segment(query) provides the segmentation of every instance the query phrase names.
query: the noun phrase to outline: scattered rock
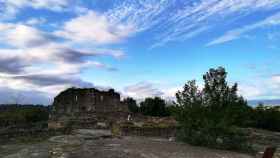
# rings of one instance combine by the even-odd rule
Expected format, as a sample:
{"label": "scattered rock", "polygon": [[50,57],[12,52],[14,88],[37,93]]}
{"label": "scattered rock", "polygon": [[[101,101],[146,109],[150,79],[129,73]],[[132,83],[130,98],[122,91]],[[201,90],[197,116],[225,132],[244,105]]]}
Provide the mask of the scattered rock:
{"label": "scattered rock", "polygon": [[97,124],[97,128],[106,129],[108,128],[107,124],[104,122],[98,122]]}
{"label": "scattered rock", "polygon": [[61,135],[63,136],[58,136],[52,137],[48,140],[52,143],[61,144],[66,145],[64,144],[71,145],[80,145],[82,144],[82,140],[77,137],[73,135]]}
{"label": "scattered rock", "polygon": [[74,134],[79,137],[81,137],[87,139],[92,139],[107,138],[111,138],[112,136],[112,135],[111,131],[107,130],[103,130],[87,129],[77,129],[79,130],[74,130],[73,133]]}

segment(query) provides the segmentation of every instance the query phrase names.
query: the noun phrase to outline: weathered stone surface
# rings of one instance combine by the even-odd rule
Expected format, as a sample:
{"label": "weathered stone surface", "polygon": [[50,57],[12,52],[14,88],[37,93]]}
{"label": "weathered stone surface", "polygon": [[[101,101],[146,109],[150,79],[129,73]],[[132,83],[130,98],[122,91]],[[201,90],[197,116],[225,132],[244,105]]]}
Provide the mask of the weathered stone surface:
{"label": "weathered stone surface", "polygon": [[171,142],[166,139],[138,137],[124,137],[120,139],[116,138],[98,139],[88,139],[85,137],[98,137],[103,138],[103,136],[108,136],[111,132],[99,130],[77,130],[71,135],[65,135],[53,137],[47,141],[40,143],[22,146],[18,145],[5,146],[5,149],[10,149],[10,151],[5,153],[0,152],[0,157],[7,158],[94,158],[163,158],[226,158],[253,158],[253,156],[227,151],[208,149],[209,148],[196,147],[181,143],[175,142]]}
{"label": "weathered stone surface", "polygon": [[107,130],[102,130],[86,129],[77,129],[79,130],[74,130],[73,133],[77,136],[82,138],[86,138],[90,139],[89,138],[93,139],[104,138],[112,137],[112,135],[111,131]]}
{"label": "weathered stone surface", "polygon": [[48,145],[44,143],[43,144],[39,143],[41,144],[31,145],[16,145],[6,146],[6,150],[8,150],[8,152],[6,153],[4,152],[3,154],[0,150],[0,157],[7,158],[49,158],[49,147]]}
{"label": "weathered stone surface", "polygon": [[104,122],[97,122],[97,128],[100,128],[104,129],[108,128],[108,125]]}
{"label": "weathered stone surface", "polygon": [[70,115],[74,115],[76,113],[100,112],[124,111],[127,111],[127,107],[126,106],[121,104],[120,99],[120,94],[111,89],[107,91],[102,91],[92,88],[87,88],[83,89],[77,88],[71,88],[62,92],[57,96],[56,96],[54,100],[52,112],[54,116],[53,117],[66,114]]}
{"label": "weathered stone surface", "polygon": [[99,128],[108,129],[111,122],[115,122],[120,120],[124,120],[128,114],[128,106],[124,104],[120,101],[120,94],[111,89],[107,91],[102,91],[92,88],[78,89],[80,88],[71,88],[62,92],[57,96],[55,97],[51,112],[49,121],[48,126],[51,129],[56,129],[71,128],[75,129],[82,128]]}
{"label": "weathered stone surface", "polygon": [[63,135],[59,136],[56,136],[49,139],[49,142],[54,143],[60,144],[75,145],[80,145],[82,144],[82,140],[75,136],[71,135]]}

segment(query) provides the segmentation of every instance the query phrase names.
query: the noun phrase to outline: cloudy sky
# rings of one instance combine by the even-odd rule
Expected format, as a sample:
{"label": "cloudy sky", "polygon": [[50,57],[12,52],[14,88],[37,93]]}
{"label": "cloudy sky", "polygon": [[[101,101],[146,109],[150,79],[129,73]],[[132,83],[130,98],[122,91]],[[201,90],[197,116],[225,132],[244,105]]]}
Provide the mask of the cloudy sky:
{"label": "cloudy sky", "polygon": [[239,82],[240,93],[248,99],[269,99],[280,98],[280,0],[141,0],[46,0],[0,0],[0,103],[12,103],[16,102],[29,103],[41,103],[48,104],[52,102],[52,97],[65,88],[74,86],[79,87],[95,87],[104,88],[113,87],[124,96],[128,95],[137,98],[142,98],[148,96],[161,96],[167,98],[172,98],[177,90],[181,88],[187,80],[196,79],[201,86],[202,76],[208,69],[223,66],[228,70],[230,83]]}

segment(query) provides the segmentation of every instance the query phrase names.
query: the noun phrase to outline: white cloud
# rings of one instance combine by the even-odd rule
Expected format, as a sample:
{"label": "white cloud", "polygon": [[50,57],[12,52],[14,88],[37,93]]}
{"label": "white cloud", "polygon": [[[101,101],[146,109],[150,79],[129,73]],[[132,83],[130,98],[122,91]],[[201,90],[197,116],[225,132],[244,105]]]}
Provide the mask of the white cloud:
{"label": "white cloud", "polygon": [[[202,33],[207,31],[214,27],[218,27],[228,21],[240,20],[241,17],[249,14],[253,14],[258,11],[266,11],[275,10],[280,8],[280,0],[207,0],[191,1],[169,0],[146,0],[132,1],[128,0],[118,1],[112,1],[114,7],[103,12],[98,13],[89,9],[84,6],[70,3],[70,0],[63,0],[59,1],[53,0],[20,0],[16,1],[10,0],[0,0],[3,5],[2,12],[17,12],[18,9],[26,7],[32,7],[36,9],[47,9],[56,11],[60,11],[70,7],[75,12],[80,15],[66,22],[64,26],[57,34],[61,35],[68,39],[78,42],[87,42],[99,44],[114,43],[122,41],[135,34],[143,31],[154,30],[155,38],[150,40],[154,42],[152,47],[160,46],[173,41],[183,41],[198,36]],[[215,42],[223,42],[235,39],[244,32],[242,30],[228,31],[224,38],[219,39]],[[33,20],[31,23],[38,23]]]}
{"label": "white cloud", "polygon": [[[254,13],[258,11],[266,11],[280,8],[280,0],[210,0],[190,1],[168,0],[147,0],[133,1],[125,0],[118,3],[115,8],[110,9],[102,15],[108,18],[111,23],[120,23],[126,25],[133,26],[135,34],[136,33],[149,30],[154,30],[155,38],[151,39],[154,43],[151,48],[161,46],[169,42],[176,41],[183,41],[194,37],[200,35],[200,34],[220,25],[224,25],[224,21],[238,20],[243,16]],[[233,32],[228,35],[224,40],[231,40],[236,38],[237,33]],[[235,16],[235,18],[231,17]]]}
{"label": "white cloud", "polygon": [[[18,73],[18,69],[23,69],[23,73],[27,73],[26,70],[30,73],[39,71],[35,68],[42,69],[41,65],[43,65],[44,70],[39,72],[48,71],[46,72],[50,73],[46,67],[55,70],[51,72],[74,72],[78,73],[81,69],[92,66],[109,70],[117,70],[112,67],[102,63],[96,61],[92,61],[88,59],[85,59],[85,57],[98,56],[111,56],[115,58],[119,58],[118,54],[111,53],[115,50],[108,50],[109,52],[89,51],[88,52],[81,50],[75,50],[59,44],[54,43],[46,45],[32,48],[18,49],[0,49],[1,56],[0,61],[2,61],[1,66],[5,68],[6,70],[10,70],[10,72],[16,72]],[[7,63],[5,61],[11,63],[11,68],[9,69],[5,66],[9,66],[9,64],[5,65]],[[17,70],[16,64],[9,61],[15,61],[18,66],[19,66]],[[55,68],[52,67],[55,66]]]}
{"label": "white cloud", "polygon": [[120,22],[125,24],[134,26],[136,32],[140,32],[149,29],[154,26],[159,24],[159,21],[164,20],[167,18],[161,17],[162,13],[166,11],[170,6],[174,4],[175,0],[145,0],[133,1],[125,0],[121,2],[120,2],[117,7],[111,9],[105,13],[104,14],[112,23],[116,23],[114,22],[120,23]]}
{"label": "white cloud", "polygon": [[0,3],[5,7],[23,8],[26,7],[32,7],[36,9],[47,9],[55,11],[61,11],[61,10],[69,5],[69,1],[67,0],[58,0],[60,1],[54,0],[43,0],[45,1],[39,0],[0,0]]}
{"label": "white cloud", "polygon": [[278,99],[280,96],[280,75],[271,75],[273,76],[268,76],[261,79],[254,79],[254,82],[248,83],[247,84],[245,83],[239,84],[239,94],[243,95],[246,99],[250,100],[261,99]]}
{"label": "white cloud", "polygon": [[133,31],[133,27],[129,25],[124,25],[120,23],[113,23],[108,20],[106,16],[97,13],[90,10],[87,14],[79,16],[79,17],[72,19],[64,24],[63,30],[59,31],[56,32],[56,35],[66,37],[64,38],[72,40],[75,42],[87,42],[99,44],[115,43],[121,41],[130,35]]}
{"label": "white cloud", "polygon": [[14,27],[14,25],[9,23],[0,23],[0,33],[4,32]]}
{"label": "white cloud", "polygon": [[[238,94],[243,96],[244,98],[248,100],[263,99],[276,99],[280,97],[280,75],[273,75],[272,77],[266,78],[255,80],[256,81],[250,83],[246,83],[244,82],[238,85]],[[163,82],[159,82],[157,83],[153,82],[149,82],[145,81],[147,82],[138,82],[138,83],[127,86],[123,89],[123,92],[124,96],[128,96],[133,97],[137,99],[143,99],[147,97],[151,97],[158,96],[170,101],[176,101],[175,94],[179,91],[177,90],[182,90],[183,82],[181,85],[173,86],[166,84]],[[203,88],[203,84],[198,84],[200,90],[204,89]]]}
{"label": "white cloud", "polygon": [[123,93],[121,93],[125,96],[129,96],[137,99],[140,100],[144,99],[148,97],[161,97],[167,101],[175,101],[175,95],[180,88],[182,87],[178,86],[171,85],[162,81],[155,82],[145,81],[141,81],[143,82],[138,82],[134,84],[129,85],[123,88]]}
{"label": "white cloud", "polygon": [[164,93],[159,89],[154,87],[156,86],[152,83],[148,82],[138,82],[138,83],[131,85],[125,87],[124,90],[124,94],[138,99],[142,99],[147,97],[162,96],[163,96]]}
{"label": "white cloud", "polygon": [[75,86],[80,87],[91,85],[90,83],[83,81],[80,77],[81,72],[86,69],[93,67],[109,71],[115,71],[118,69],[111,66],[97,61],[87,60],[83,60],[84,57],[89,56],[104,55],[102,54],[98,54],[92,53],[92,54],[75,51],[61,47],[61,48],[53,46],[54,47],[42,47],[34,48],[30,50],[23,51],[15,49],[11,50],[0,50],[1,55],[0,60],[0,82],[6,82],[1,84],[14,89],[18,88],[22,90],[40,89],[40,91],[46,89],[43,87],[56,86],[61,86],[65,87],[67,84],[67,87]]}
{"label": "white cloud", "polygon": [[[0,45],[4,44],[6,48],[0,49],[0,69],[1,83],[15,89],[39,89],[42,91],[47,92],[53,89],[60,89],[73,85],[90,85],[90,83],[82,81],[80,74],[83,70],[92,67],[103,69],[111,71],[117,68],[91,58],[99,56],[107,56],[119,59],[123,58],[125,54],[121,49],[112,50],[105,47],[96,49],[93,47],[125,41],[130,37],[144,31],[149,31],[153,32],[153,36],[147,40],[155,47],[160,46],[173,41],[183,41],[197,36],[213,28],[219,28],[220,25],[224,25],[224,21],[229,21],[240,20],[242,16],[251,15],[259,11],[267,11],[273,9],[275,10],[280,8],[280,0],[203,0],[195,1],[167,0],[146,0],[132,1],[128,0],[118,1],[114,1],[113,8],[100,12],[94,11],[80,5],[74,6],[70,4],[70,0],[0,0],[0,20],[16,15],[26,8],[30,7],[34,9],[44,9],[57,12],[69,10],[69,6],[77,16],[50,29],[60,29],[47,32],[42,31],[39,26],[47,21],[43,18],[31,18],[24,22],[19,21],[16,23],[0,23]],[[259,22],[226,32],[225,35],[212,41],[208,45],[218,44],[240,38],[244,34],[256,29],[280,24],[280,14],[278,13]],[[135,97],[154,96],[159,95],[165,97],[171,96],[179,88],[172,88],[166,87],[149,82],[142,82],[125,87],[127,93]],[[262,86],[245,86],[242,88],[245,95],[249,97],[267,95],[259,89]],[[270,88],[277,89],[279,84],[277,76],[270,80],[271,83]],[[66,84],[51,84],[64,82]]]}
{"label": "white cloud", "polygon": [[124,51],[120,50],[105,49],[98,49],[94,52],[98,55],[106,55],[111,56],[117,59],[121,59],[125,57],[125,55]]}
{"label": "white cloud", "polygon": [[30,7],[36,9],[45,9],[57,12],[59,12],[63,11],[69,6],[70,2],[69,0],[0,0],[0,20],[3,19],[7,19],[14,18],[23,8]]}
{"label": "white cloud", "polygon": [[36,29],[32,27],[20,24],[12,24],[6,25],[6,27],[4,28],[5,24],[1,24],[3,25],[2,31],[3,30],[1,34],[2,34],[2,39],[1,37],[0,42],[5,43],[9,45],[21,48],[29,48],[31,47],[43,45],[49,43],[52,37],[46,33],[43,32]]}
{"label": "white cloud", "polygon": [[2,36],[0,42],[5,44],[9,46],[13,46],[13,49],[0,49],[2,60],[6,56],[10,58],[19,58],[23,61],[34,62],[52,62],[57,64],[64,63],[81,63],[85,59],[81,59],[82,57],[91,56],[111,56],[117,59],[124,58],[125,54],[122,50],[100,49],[72,49],[70,45],[66,43],[62,42],[57,42],[55,37],[49,33],[39,30],[31,26],[20,24],[0,23],[0,33]]}
{"label": "white cloud", "polygon": [[19,90],[6,87],[0,87],[0,104],[5,104],[9,103],[10,104],[17,104],[15,103],[24,104],[40,104],[49,105],[52,101],[52,96],[48,96],[48,95],[39,91],[33,90]]}
{"label": "white cloud", "polygon": [[240,95],[244,96],[245,98],[250,100],[251,99],[256,99],[263,95],[264,93],[264,91],[259,87],[255,85],[239,85],[239,91],[238,91]]}
{"label": "white cloud", "polygon": [[47,22],[47,19],[46,19],[42,17],[38,18],[31,18],[26,21],[25,24],[30,25],[39,25],[43,24]]}
{"label": "white cloud", "polygon": [[[223,25],[225,21],[231,21],[227,19],[232,19],[237,20],[246,15],[254,13],[254,12],[262,10],[262,11],[271,9],[280,8],[280,1],[278,0],[233,0],[207,0],[196,3],[192,6],[183,7],[183,9],[179,10],[177,14],[173,17],[171,21],[178,26],[186,27],[177,31],[170,31],[171,41],[178,39],[177,37],[181,38],[182,35],[188,35],[189,32],[193,32],[193,30],[207,26],[210,30],[212,26],[219,27],[219,25]],[[237,29],[233,31],[229,31],[225,36],[214,41],[209,43],[208,45],[215,44],[215,43],[229,41],[238,38],[239,35],[252,29],[253,28],[247,28]],[[229,17],[233,15],[235,16],[235,18]],[[259,27],[257,26],[249,26],[252,27]],[[266,21],[269,23],[269,19]],[[255,24],[258,25],[263,25],[261,24]],[[188,2],[185,3],[189,4]]]}
{"label": "white cloud", "polygon": [[[52,97],[64,88],[73,86],[82,87],[90,87],[94,86],[93,84],[83,80],[80,75],[83,70],[93,67],[109,71],[115,71],[118,69],[105,63],[91,59],[90,57],[105,56],[112,57],[116,59],[122,59],[126,54],[121,50],[85,48],[76,49],[63,41],[57,41],[55,37],[50,33],[44,32],[32,26],[22,24],[0,23],[0,33],[2,37],[0,40],[0,44],[4,44],[8,46],[7,48],[0,48],[0,85],[5,85],[4,89],[12,89],[12,91],[38,91]],[[55,91],[50,92],[50,88]]]}
{"label": "white cloud", "polygon": [[273,75],[270,80],[270,83],[273,88],[278,90],[280,93],[280,75]]}
{"label": "white cloud", "polygon": [[234,40],[240,38],[243,34],[251,31],[255,29],[267,27],[278,25],[280,25],[280,13],[277,13],[259,22],[249,25],[245,26],[241,28],[232,30],[227,32],[223,35],[222,36],[215,39],[207,44],[207,46],[216,45],[216,44],[220,44]]}

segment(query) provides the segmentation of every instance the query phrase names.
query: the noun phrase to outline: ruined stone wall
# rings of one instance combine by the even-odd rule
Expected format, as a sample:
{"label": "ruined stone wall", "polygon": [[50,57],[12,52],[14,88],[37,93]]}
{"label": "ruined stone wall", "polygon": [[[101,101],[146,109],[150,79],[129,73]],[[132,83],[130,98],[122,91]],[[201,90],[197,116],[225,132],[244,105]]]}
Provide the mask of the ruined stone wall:
{"label": "ruined stone wall", "polygon": [[50,129],[56,129],[63,128],[71,126],[71,128],[94,128],[100,124],[108,126],[113,122],[127,119],[128,113],[128,109],[127,105],[121,103],[120,98],[120,94],[116,92],[112,89],[108,91],[102,91],[92,88],[82,89],[74,88],[70,88],[60,93],[54,100],[53,109],[50,115],[49,126]]}
{"label": "ruined stone wall", "polygon": [[56,114],[65,114],[72,115],[76,113],[95,112],[106,112],[119,111],[123,111],[127,110],[126,106],[121,104],[120,99],[120,95],[113,90],[105,91],[100,91],[96,89],[93,88],[89,89],[81,89],[71,88],[59,94],[54,100],[53,108],[54,106],[53,113]]}

